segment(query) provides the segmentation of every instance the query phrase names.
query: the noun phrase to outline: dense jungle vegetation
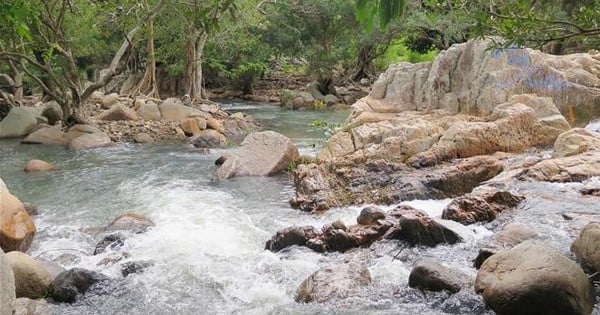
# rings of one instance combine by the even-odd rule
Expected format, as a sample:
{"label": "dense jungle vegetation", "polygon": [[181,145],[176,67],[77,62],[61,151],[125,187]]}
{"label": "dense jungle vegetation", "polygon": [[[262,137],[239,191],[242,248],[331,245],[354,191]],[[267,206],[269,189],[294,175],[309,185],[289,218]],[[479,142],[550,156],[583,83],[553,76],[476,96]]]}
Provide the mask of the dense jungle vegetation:
{"label": "dense jungle vegetation", "polygon": [[204,89],[222,87],[252,93],[254,81],[267,76],[305,75],[319,82],[322,89],[327,90],[332,84],[371,79],[393,62],[431,60],[438,51],[471,38],[486,36],[499,36],[499,46],[524,45],[557,54],[586,51],[600,47],[600,0],[480,0],[476,1],[460,0],[243,0],[130,0],[126,1],[104,0],[3,0],[0,4],[0,77],[0,102],[6,106],[17,105],[23,97],[38,92],[59,102],[65,110],[65,119],[76,115],[77,109],[94,91],[107,85],[122,84],[129,95],[142,94],[158,98],[171,95],[187,95],[194,100],[208,97]]}

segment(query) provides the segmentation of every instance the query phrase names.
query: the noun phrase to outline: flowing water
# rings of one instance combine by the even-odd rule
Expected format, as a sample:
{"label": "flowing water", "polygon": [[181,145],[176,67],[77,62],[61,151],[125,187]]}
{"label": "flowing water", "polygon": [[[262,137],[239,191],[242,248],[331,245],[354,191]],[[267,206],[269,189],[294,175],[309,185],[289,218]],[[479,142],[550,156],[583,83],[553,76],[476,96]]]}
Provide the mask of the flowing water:
{"label": "flowing water", "polygon": [[[345,253],[317,254],[306,248],[292,248],[275,254],[264,250],[265,242],[278,230],[291,225],[313,225],[319,227],[338,218],[351,225],[360,211],[359,207],[334,209],[322,214],[308,214],[290,208],[287,202],[294,192],[290,175],[267,178],[240,178],[219,182],[211,182],[215,160],[228,149],[214,150],[207,154],[188,150],[182,145],[145,145],[121,144],[115,147],[75,152],[53,147],[22,145],[14,141],[1,141],[0,146],[0,175],[13,193],[23,201],[38,205],[41,213],[34,219],[39,230],[29,254],[55,260],[67,268],[81,267],[99,271],[117,280],[118,285],[101,295],[88,295],[73,305],[59,304],[50,306],[52,314],[416,314],[487,314],[481,299],[469,288],[451,296],[444,293],[423,293],[407,288],[408,276],[412,266],[421,259],[434,259],[474,278],[476,272],[470,266],[479,246],[509,219],[525,223],[534,228],[559,250],[568,254],[569,244],[583,223],[566,222],[559,217],[562,211],[600,211],[593,199],[581,201],[578,191],[582,184],[560,185],[556,184],[532,185],[525,184],[514,189],[537,196],[529,199],[516,212],[489,224],[466,227],[453,222],[443,222],[458,231],[465,241],[453,246],[441,246],[431,249],[404,249],[395,241],[377,243],[369,248]],[[295,290],[305,277],[325,265],[342,261],[349,257],[366,262],[374,282],[346,299],[320,304],[303,304],[294,302]],[[310,125],[315,120],[326,121],[333,125],[343,121],[348,113],[286,111],[269,105],[229,104],[226,109],[251,113],[269,129],[278,131],[292,138],[303,154],[316,154],[325,137],[325,130]],[[152,219],[157,225],[147,232],[129,237],[122,248],[95,256],[91,255],[100,237],[88,232],[89,228],[108,225],[118,214],[132,210]],[[27,161],[36,157],[56,164],[58,170],[50,173],[26,174],[21,170]],[[123,278],[120,274],[120,264],[130,261],[145,261],[153,263],[144,272]],[[408,203],[438,217],[449,200],[423,200]],[[122,257],[124,251],[128,257],[115,263],[100,263],[107,258]]]}

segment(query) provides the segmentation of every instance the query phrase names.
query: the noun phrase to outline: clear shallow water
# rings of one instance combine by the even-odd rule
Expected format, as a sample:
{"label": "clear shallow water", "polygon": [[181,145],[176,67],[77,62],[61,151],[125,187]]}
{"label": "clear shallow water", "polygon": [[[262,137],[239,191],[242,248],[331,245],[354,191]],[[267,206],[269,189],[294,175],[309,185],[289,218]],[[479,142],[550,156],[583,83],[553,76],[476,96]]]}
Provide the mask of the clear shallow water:
{"label": "clear shallow water", "polygon": [[[91,296],[73,305],[52,305],[52,314],[409,314],[481,314],[486,312],[481,299],[468,288],[451,297],[443,293],[425,294],[407,288],[410,268],[423,258],[441,262],[474,278],[476,272],[470,266],[479,246],[505,223],[514,220],[530,225],[560,250],[567,253],[571,240],[583,223],[561,220],[560,213],[565,211],[600,211],[594,199],[581,200],[577,193],[582,184],[536,186],[525,184],[514,189],[532,196],[519,210],[505,215],[490,224],[465,227],[453,222],[444,222],[464,238],[465,242],[452,246],[441,246],[431,249],[402,249],[397,242],[381,242],[367,249],[321,255],[304,248],[292,248],[276,254],[263,250],[265,242],[278,230],[291,225],[313,225],[318,227],[338,219],[352,225],[361,207],[333,209],[323,214],[313,215],[291,209],[287,202],[294,192],[289,175],[267,178],[241,178],[215,183],[211,179],[215,159],[228,149],[215,150],[208,154],[189,151],[182,145],[140,145],[124,144],[111,148],[74,152],[52,147],[21,145],[13,141],[0,141],[0,175],[14,194],[23,201],[38,204],[41,214],[35,218],[38,231],[29,254],[56,260],[66,267],[81,267],[96,270],[118,280],[118,285],[105,295]],[[304,278],[321,267],[354,256],[367,263],[374,283],[345,300],[321,304],[300,304],[294,302],[295,290]],[[269,129],[279,131],[291,137],[306,155],[316,151],[324,136],[320,128],[303,133],[313,119],[331,119],[332,123],[343,121],[345,114],[284,111],[272,106],[256,107],[244,103],[244,112],[251,112]],[[128,238],[120,251],[91,256],[100,237],[83,231],[87,228],[106,225],[124,211],[134,211],[150,217],[157,224],[151,231]],[[26,174],[21,170],[27,161],[36,157],[56,164],[59,170],[42,174]],[[143,273],[131,275],[124,279],[120,275],[120,264],[128,261],[150,261],[154,264]],[[438,217],[449,200],[433,201],[410,201],[408,203]],[[103,259],[119,256],[126,251],[130,257],[111,265],[99,264]],[[230,104],[229,110],[235,111],[240,108]]]}

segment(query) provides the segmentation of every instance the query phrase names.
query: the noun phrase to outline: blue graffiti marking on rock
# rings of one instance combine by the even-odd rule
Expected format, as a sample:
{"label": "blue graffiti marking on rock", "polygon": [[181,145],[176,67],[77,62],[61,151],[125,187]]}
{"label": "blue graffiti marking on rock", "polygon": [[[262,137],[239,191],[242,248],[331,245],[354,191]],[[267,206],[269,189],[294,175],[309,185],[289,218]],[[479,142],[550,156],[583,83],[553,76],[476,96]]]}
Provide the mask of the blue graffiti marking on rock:
{"label": "blue graffiti marking on rock", "polygon": [[500,80],[496,82],[496,86],[500,89],[505,89],[513,87],[519,82],[523,82],[525,87],[532,89],[543,89],[553,91],[565,91],[569,86],[569,82],[564,79],[560,74],[545,72],[541,66],[533,64],[530,55],[525,49],[517,48],[506,48],[504,49],[496,49],[492,50],[491,55],[494,59],[499,59],[506,56],[506,61],[508,65],[520,68],[521,72],[515,74],[512,78],[504,80]]}

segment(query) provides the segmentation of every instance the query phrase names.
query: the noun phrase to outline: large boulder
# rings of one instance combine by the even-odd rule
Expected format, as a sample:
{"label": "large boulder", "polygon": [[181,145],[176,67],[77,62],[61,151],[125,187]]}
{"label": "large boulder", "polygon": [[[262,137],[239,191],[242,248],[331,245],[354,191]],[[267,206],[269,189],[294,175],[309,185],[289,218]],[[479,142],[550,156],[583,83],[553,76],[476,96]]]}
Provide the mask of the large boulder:
{"label": "large boulder", "polygon": [[34,172],[36,172],[51,171],[56,169],[56,167],[50,163],[46,162],[46,161],[34,159],[27,162],[25,166],[24,171],[29,173]]}
{"label": "large boulder", "polygon": [[575,155],[592,150],[600,150],[600,134],[590,132],[582,128],[575,128],[559,135],[554,144],[552,157],[557,158]]}
{"label": "large boulder", "polygon": [[77,150],[94,148],[103,147],[109,146],[113,144],[109,136],[103,133],[88,133],[90,134],[85,134],[78,137],[70,141],[67,147],[72,150]]}
{"label": "large boulder", "polygon": [[103,132],[99,129],[96,127],[90,125],[84,124],[77,124],[73,126],[72,126],[65,135],[69,142],[81,136],[89,134],[102,134]]}
{"label": "large boulder", "polygon": [[448,268],[438,263],[430,261],[422,261],[415,266],[411,271],[409,275],[409,287],[430,291],[447,291],[451,293],[455,293],[461,290],[462,285],[464,285],[464,275],[454,272]]}
{"label": "large boulder", "polygon": [[501,231],[494,235],[484,247],[480,249],[477,256],[474,261],[474,268],[479,269],[484,262],[486,260],[491,256],[503,250],[511,248],[527,240],[538,238],[538,233],[529,227],[525,225],[517,223],[510,223],[503,227]]}
{"label": "large boulder", "polygon": [[239,148],[234,149],[229,155],[223,156],[219,159],[222,163],[215,173],[216,179],[224,179],[242,176],[271,176],[279,173],[287,169],[299,159],[299,155],[298,150],[291,140],[285,136],[272,131],[265,131],[263,132],[256,132],[249,134],[241,144]]}
{"label": "large boulder", "polygon": [[600,176],[600,150],[594,150],[575,155],[549,159],[541,161],[525,169],[516,176],[522,180],[533,180],[553,182],[580,182],[595,176]]}
{"label": "large boulder", "polygon": [[27,212],[24,206],[18,198],[14,196],[7,190],[0,190],[0,248],[7,252],[17,250],[24,252],[26,252],[30,245],[36,232],[36,228],[31,218]]}
{"label": "large boulder", "polygon": [[4,252],[0,247],[0,315],[12,315],[15,307],[15,281],[13,273],[12,268],[6,259]]}
{"label": "large boulder", "polygon": [[299,165],[294,174],[294,178],[296,189],[295,195],[290,201],[291,206],[306,211],[322,211],[333,207],[354,204],[372,203],[387,204],[398,203],[402,201],[418,199],[439,199],[456,197],[472,191],[474,187],[498,174],[502,169],[502,162],[490,156],[477,156],[443,163],[430,167],[417,169],[411,168],[403,164],[387,161],[382,159],[349,161],[348,159],[334,160],[329,160],[325,163],[317,164]]}
{"label": "large boulder", "polygon": [[109,278],[99,273],[92,271],[79,268],[74,268],[63,272],[57,276],[52,283],[50,289],[50,296],[54,301],[59,302],[72,303],[76,301],[78,295],[86,293],[96,285],[100,286],[109,281]]}
{"label": "large boulder", "polygon": [[442,218],[459,222],[466,225],[478,222],[489,222],[495,219],[503,211],[516,207],[521,201],[525,199],[523,196],[514,195],[507,191],[496,191],[498,192],[486,193],[481,195],[473,194],[462,196],[454,199],[443,211]]}
{"label": "large boulder", "polygon": [[156,103],[152,102],[148,102],[140,106],[137,110],[138,115],[143,119],[146,120],[158,120],[162,119],[161,110],[160,112],[159,107]]}
{"label": "large boulder", "polygon": [[39,144],[62,145],[68,145],[69,140],[66,136],[65,132],[63,132],[61,124],[56,124],[58,125],[41,128],[33,132],[23,139],[20,143],[29,144]]}
{"label": "large boulder", "polygon": [[571,246],[571,251],[573,252],[584,269],[590,273],[600,272],[600,222],[593,222],[586,225],[581,232],[579,236],[573,243]]}
{"label": "large boulder", "polygon": [[168,121],[183,121],[188,118],[193,116],[195,110],[192,108],[184,105],[179,99],[175,98],[168,98],[162,102],[159,106],[159,108],[162,118]]}
{"label": "large boulder", "polygon": [[24,107],[13,107],[9,112],[7,116],[0,122],[0,138],[14,138],[26,136],[38,123],[37,114],[34,110]]}
{"label": "large boulder", "polygon": [[577,264],[547,245],[533,241],[526,241],[510,249],[497,253],[486,260],[481,267],[476,277],[475,286],[476,292],[482,295],[487,305],[496,312],[500,314],[557,314],[577,314],[586,315],[591,314],[594,303],[593,287],[586,275]]}
{"label": "large boulder", "polygon": [[296,296],[296,301],[305,303],[314,302],[321,303],[336,299],[343,299],[351,296],[355,289],[371,284],[371,276],[369,271],[365,266],[354,263],[343,263],[325,267],[312,274],[302,282],[297,291]]}
{"label": "large boulder", "polygon": [[508,101],[511,96],[518,94],[535,94],[541,97],[550,97],[564,117],[569,117],[571,123],[583,124],[600,115],[600,92],[597,88],[600,84],[600,79],[597,74],[600,61],[598,57],[588,54],[575,54],[563,56],[550,55],[535,50],[523,48],[492,49],[494,42],[490,40],[472,40],[462,44],[456,44],[441,52],[432,63],[401,63],[392,66],[373,84],[371,94],[361,100],[354,106],[356,110],[365,111],[395,113],[414,110],[441,109],[454,113],[486,115],[491,113],[497,105]]}
{"label": "large boulder", "polygon": [[138,120],[139,118],[137,114],[134,110],[127,107],[120,103],[115,103],[110,109],[103,112],[98,115],[99,120],[111,121],[132,120]]}
{"label": "large boulder", "polygon": [[26,298],[36,299],[45,297],[49,289],[52,282],[52,278],[48,271],[39,263],[26,254],[18,251],[13,251],[6,254],[6,258],[12,268],[15,279],[16,289],[16,297],[19,298],[25,297]]}

